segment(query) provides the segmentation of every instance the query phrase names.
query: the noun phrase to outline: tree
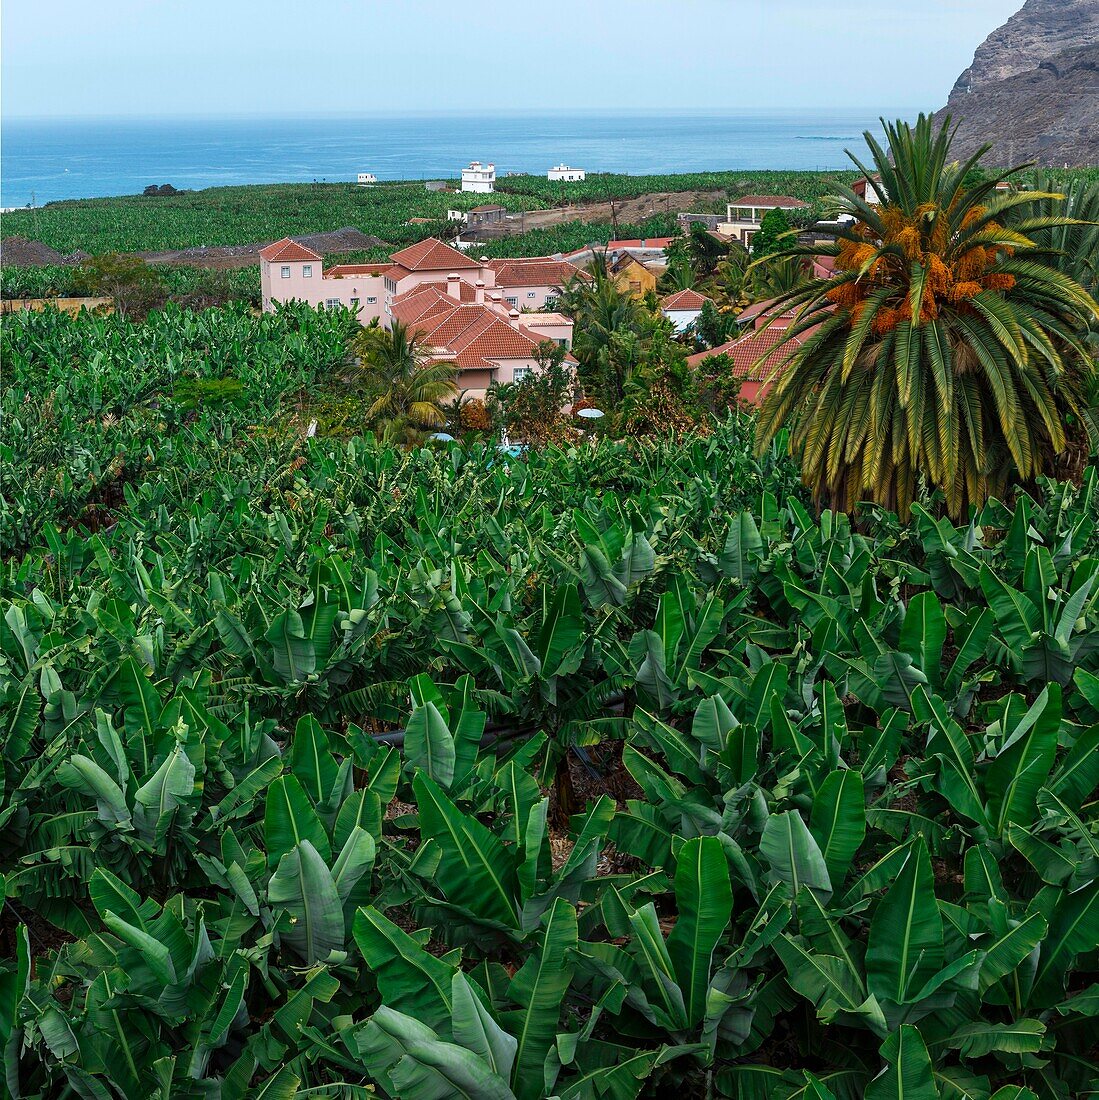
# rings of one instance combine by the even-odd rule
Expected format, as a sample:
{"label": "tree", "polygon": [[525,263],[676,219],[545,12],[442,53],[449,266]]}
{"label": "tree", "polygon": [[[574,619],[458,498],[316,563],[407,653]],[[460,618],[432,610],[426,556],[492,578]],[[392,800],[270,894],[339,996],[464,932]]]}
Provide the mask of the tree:
{"label": "tree", "polygon": [[[780,297],[781,308],[800,311],[778,346],[787,352],[759,414],[757,444],[761,453],[785,425],[791,427],[790,448],[800,455],[803,479],[820,503],[848,510],[866,498],[906,515],[922,480],[928,488],[943,490],[949,515],[962,520],[970,507],[1006,490],[1015,478],[1031,479],[1047,471],[1066,443],[1066,417],[1076,417],[1096,368],[1082,341],[1099,308],[1080,283],[1044,262],[1041,245],[1028,235],[1064,222],[1063,216],[1033,218],[1027,210],[1050,195],[996,190],[1017,168],[967,188],[965,178],[990,148],[986,145],[961,166],[948,160],[954,129],[923,115],[913,127],[903,122],[886,125],[887,149],[865,134],[880,181],[881,206],[872,208],[845,186],[836,185],[835,207],[854,218],[831,246],[789,247],[777,255],[795,258],[821,252],[837,258],[833,279],[814,279]],[[852,155],[859,172],[870,171]]]}
{"label": "tree", "polygon": [[626,377],[641,360],[644,348],[644,329],[653,320],[642,305],[626,291],[620,290],[602,264],[593,265],[593,278],[589,281],[574,279],[563,289],[558,305],[572,316],[575,322],[574,352],[579,362],[579,376],[585,392],[600,401],[605,408],[613,408],[622,398]]}
{"label": "tree", "polygon": [[753,237],[751,243],[752,256],[757,258],[771,255],[787,247],[790,239],[783,236],[791,231],[791,225],[785,212],[780,208],[775,208],[768,211],[761,220],[760,227]]}
{"label": "tree", "polygon": [[113,298],[116,311],[122,318],[143,319],[151,309],[162,305],[166,299],[166,290],[158,274],[139,258],[118,253],[106,253],[87,259],[77,271],[73,280],[73,287],[78,295],[107,296]]}
{"label": "tree", "polygon": [[[1029,216],[1054,218],[1059,224],[1041,226],[1031,231],[1031,237],[1041,250],[1041,259],[1062,274],[1078,283],[1094,297],[1099,293],[1099,183],[1085,178],[1075,178],[1063,190],[1063,196],[1037,200],[1027,211]],[[1099,371],[1092,375],[1091,387],[1084,395],[1081,417],[1082,432],[1076,432],[1069,448],[1076,453],[1057,470],[1059,476],[1070,476],[1081,472],[1091,453],[1099,449]],[[1048,194],[1057,188],[1046,172],[1037,172],[1031,182],[1033,190],[1041,194]],[[1099,359],[1099,324],[1091,323],[1085,342],[1093,357]]]}
{"label": "tree", "polygon": [[735,328],[735,319],[732,314],[720,312],[712,301],[706,301],[702,306],[699,316],[693,325],[695,334],[705,347],[716,347],[729,339],[730,334]]}
{"label": "tree", "polygon": [[809,280],[803,256],[785,256],[780,253],[774,253],[754,262],[749,272],[746,289],[752,301],[756,302],[780,297],[794,292]]}
{"label": "tree", "polygon": [[365,328],[355,337],[354,348],[361,360],[360,379],[373,399],[366,414],[386,441],[412,443],[420,441],[425,432],[445,426],[446,416],[442,406],[456,399],[459,393],[453,368],[448,363],[431,360],[416,336],[398,321],[390,330],[374,327]]}
{"label": "tree", "polygon": [[694,374],[685,362],[685,348],[674,339],[670,326],[657,326],[653,331],[633,368],[624,377],[622,399],[615,418],[617,428],[624,434],[635,435],[666,434],[670,432],[689,430],[696,422],[698,412]]}
{"label": "tree", "polygon": [[572,370],[564,364],[564,349],[552,341],[543,341],[535,352],[538,368],[518,381],[492,386],[489,396],[489,405],[497,420],[510,437],[535,445],[564,441],[576,433],[564,418],[563,411],[570,402],[576,384]]}
{"label": "tree", "polygon": [[691,226],[688,246],[694,270],[701,280],[713,275],[719,264],[729,255],[731,244],[722,241],[701,222],[694,222]]}

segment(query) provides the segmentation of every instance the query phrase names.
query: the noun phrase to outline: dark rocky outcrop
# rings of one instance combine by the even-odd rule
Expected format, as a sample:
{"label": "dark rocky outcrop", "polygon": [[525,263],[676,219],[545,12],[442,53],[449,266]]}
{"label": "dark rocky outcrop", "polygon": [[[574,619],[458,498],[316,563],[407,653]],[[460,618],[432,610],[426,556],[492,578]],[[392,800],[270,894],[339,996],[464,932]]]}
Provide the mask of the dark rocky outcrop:
{"label": "dark rocky outcrop", "polygon": [[972,63],[958,79],[940,116],[949,113],[959,127],[954,151],[966,157],[988,141],[994,145],[986,163],[1005,165],[1035,160],[1044,165],[1078,165],[1099,163],[1099,0],[1027,0],[1023,7],[979,46]]}

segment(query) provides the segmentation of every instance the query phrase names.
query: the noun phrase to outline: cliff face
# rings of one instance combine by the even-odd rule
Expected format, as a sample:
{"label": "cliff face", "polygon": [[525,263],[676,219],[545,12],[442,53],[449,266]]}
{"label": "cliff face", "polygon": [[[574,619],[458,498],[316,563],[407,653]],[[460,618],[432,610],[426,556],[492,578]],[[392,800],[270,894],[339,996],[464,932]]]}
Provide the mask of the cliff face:
{"label": "cliff face", "polygon": [[959,76],[942,113],[950,113],[959,128],[954,150],[962,158],[989,141],[994,146],[985,163],[1006,165],[1035,160],[1044,165],[1099,163],[1099,0],[1027,0],[1022,8],[978,47],[972,64]]}

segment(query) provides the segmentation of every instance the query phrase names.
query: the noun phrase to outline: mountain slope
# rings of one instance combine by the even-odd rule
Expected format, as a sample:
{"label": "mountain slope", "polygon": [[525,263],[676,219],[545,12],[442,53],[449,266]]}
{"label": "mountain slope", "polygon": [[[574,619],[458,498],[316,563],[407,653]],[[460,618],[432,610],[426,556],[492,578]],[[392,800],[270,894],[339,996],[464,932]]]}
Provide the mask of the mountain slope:
{"label": "mountain slope", "polygon": [[963,157],[987,142],[994,143],[988,163],[1011,164],[1034,160],[1046,165],[1099,163],[1099,0],[1027,0],[1023,7],[978,47],[972,64],[959,76],[942,113],[949,113],[960,127],[954,150]]}

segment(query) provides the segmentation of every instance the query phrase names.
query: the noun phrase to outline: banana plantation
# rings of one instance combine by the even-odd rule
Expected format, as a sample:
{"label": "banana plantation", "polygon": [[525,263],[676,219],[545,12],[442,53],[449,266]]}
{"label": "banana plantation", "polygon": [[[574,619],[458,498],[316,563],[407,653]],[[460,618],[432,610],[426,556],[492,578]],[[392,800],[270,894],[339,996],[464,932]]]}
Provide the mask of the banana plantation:
{"label": "banana plantation", "polygon": [[[1085,453],[1071,481],[973,472],[973,494],[951,502],[907,455],[953,429],[930,396],[906,422],[919,360],[919,306],[875,333],[896,351],[907,389],[895,404],[834,403],[836,429],[893,446],[912,491],[887,487],[846,512],[842,493],[816,491],[783,417],[734,410],[638,438],[569,432],[542,446],[503,448],[489,435],[388,446],[362,422],[349,343],[360,327],[347,311],[163,308],[144,319],[20,312],[3,323],[0,459],[0,1060],[4,1093],[20,1100],[635,1100],[1074,1100],[1099,1091],[1099,475]],[[931,320],[969,335],[980,356],[944,339],[925,377],[973,389],[1007,364],[1034,402],[1047,393],[1027,349],[1044,351],[1051,394],[1063,372],[1043,323],[1084,363],[1084,290],[1014,261],[1020,283],[967,281]],[[1000,228],[974,236],[992,266],[1032,245]],[[916,290],[928,213],[918,196],[906,238]],[[1016,421],[989,413],[974,450]],[[1066,432],[1095,411],[1082,383]],[[894,301],[886,255],[871,304]],[[339,434],[318,411],[342,400]],[[1071,222],[1050,216],[1026,224],[1037,233]],[[803,353],[796,382],[822,361]],[[826,336],[847,322],[842,301]]]}
{"label": "banana plantation", "polygon": [[[21,1098],[557,1097],[924,1098],[1077,1097],[1094,1088],[1099,918],[1095,792],[1099,777],[1099,486],[1044,483],[957,526],[917,503],[907,525],[883,510],[859,518],[809,511],[793,465],[777,448],[755,457],[751,417],[735,415],[704,436],[541,449],[514,460],[487,446],[391,450],[365,436],[346,443],[270,430],[282,407],[341,353],[339,314],[167,313],[152,316],[138,339],[112,343],[113,320],[23,314],[5,326],[2,696],[3,971],[0,975],[0,1039],[7,1092]],[[237,376],[243,400],[190,408],[178,381],[184,370]]]}

